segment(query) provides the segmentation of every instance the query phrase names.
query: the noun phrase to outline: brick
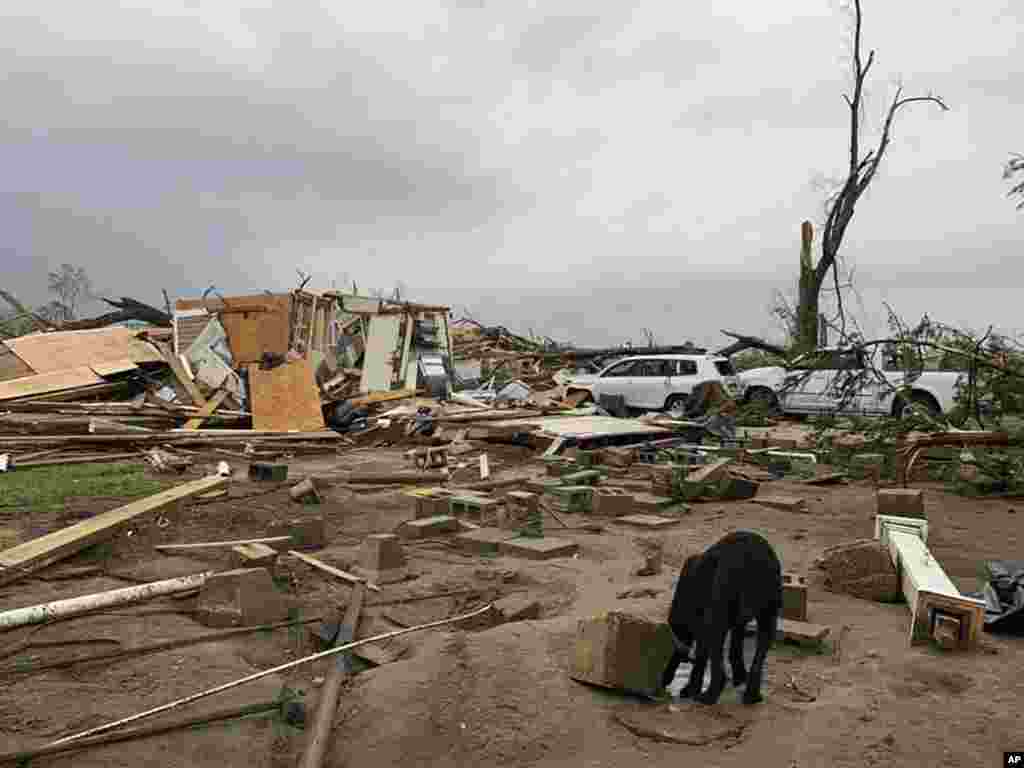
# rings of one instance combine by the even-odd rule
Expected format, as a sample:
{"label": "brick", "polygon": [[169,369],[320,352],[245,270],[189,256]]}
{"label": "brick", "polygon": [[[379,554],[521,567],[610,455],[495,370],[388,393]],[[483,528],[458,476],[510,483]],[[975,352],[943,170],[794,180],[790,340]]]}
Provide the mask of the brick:
{"label": "brick", "polygon": [[580,620],[577,629],[574,652],[570,662],[570,677],[577,681],[648,696],[656,695],[661,686],[661,677],[675,649],[668,626],[664,621],[656,622],[621,612],[610,612],[588,619]]}
{"label": "brick", "polygon": [[402,538],[409,539],[427,538],[457,532],[459,528],[459,520],[449,515],[440,515],[434,517],[417,519],[404,522],[397,531]]}
{"label": "brick", "polygon": [[400,540],[395,534],[371,534],[364,541],[360,553],[359,572],[374,583],[385,584],[397,581],[404,580],[407,574],[407,563]]}
{"label": "brick", "polygon": [[292,601],[276,590],[270,572],[265,568],[249,568],[227,571],[209,576],[200,591],[195,615],[198,621],[207,626],[221,628],[225,627],[252,626],[279,622],[288,619]]}
{"label": "brick", "polygon": [[266,544],[260,543],[234,545],[231,550],[235,564],[238,568],[252,568],[265,567],[274,575],[279,552]]}
{"label": "brick", "polygon": [[316,549],[323,548],[326,544],[326,531],[325,520],[323,516],[285,520],[272,521],[268,527],[268,536],[291,536],[291,541],[277,542],[270,544],[279,551],[291,549]]}
{"label": "brick", "polygon": [[920,489],[886,489],[877,491],[877,514],[905,517],[926,518],[923,493]]}
{"label": "brick", "polygon": [[508,622],[539,619],[541,614],[541,607],[538,601],[523,597],[511,596],[494,602],[495,608],[503,621]]}
{"label": "brick", "polygon": [[807,622],[807,586],[805,577],[792,573],[783,573],[783,597],[782,618],[802,622]]}
{"label": "brick", "polygon": [[498,541],[498,552],[505,555],[534,560],[545,560],[571,556],[579,551],[578,544],[572,541],[550,537],[538,538],[519,537]]}

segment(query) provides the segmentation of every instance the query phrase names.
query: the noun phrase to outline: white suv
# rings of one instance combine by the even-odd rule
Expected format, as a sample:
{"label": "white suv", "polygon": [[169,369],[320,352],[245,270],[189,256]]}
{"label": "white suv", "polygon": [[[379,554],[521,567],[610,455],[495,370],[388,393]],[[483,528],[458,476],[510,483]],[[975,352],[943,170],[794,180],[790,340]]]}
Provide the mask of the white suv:
{"label": "white suv", "polygon": [[585,390],[595,402],[602,395],[623,395],[629,408],[656,410],[672,410],[681,407],[696,386],[707,381],[719,381],[734,398],[740,395],[740,382],[728,358],[710,355],[652,355],[630,357],[614,362],[595,375],[573,377],[566,384],[566,396]]}

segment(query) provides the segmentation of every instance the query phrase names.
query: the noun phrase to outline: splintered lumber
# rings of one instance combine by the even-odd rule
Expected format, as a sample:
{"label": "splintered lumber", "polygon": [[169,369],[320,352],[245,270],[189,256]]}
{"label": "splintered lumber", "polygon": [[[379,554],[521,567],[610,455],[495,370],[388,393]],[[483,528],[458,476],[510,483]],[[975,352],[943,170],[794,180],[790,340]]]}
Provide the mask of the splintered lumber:
{"label": "splintered lumber", "polygon": [[[326,678],[320,697],[309,745],[300,762],[300,768],[320,768],[329,743],[342,686],[349,673],[349,666],[345,657],[336,659]],[[356,585],[351,596],[340,631],[342,640],[352,639],[356,636],[366,589],[365,584],[361,583]]]}
{"label": "splintered lumber", "polygon": [[357,397],[354,399],[350,400],[351,405],[356,408],[371,404],[411,398],[416,396],[415,390],[406,389],[396,391],[376,392]]}
{"label": "splintered lumber", "polygon": [[0,631],[8,630],[18,627],[47,622],[101,609],[143,601],[158,597],[193,591],[200,588],[213,572],[209,571],[188,576],[160,581],[21,608],[0,613]]}
{"label": "splintered lumber", "polygon": [[29,468],[87,463],[117,462],[143,458],[142,454],[135,452],[126,452],[124,453],[82,454],[27,461],[15,460],[14,464],[15,468],[24,469]]}
{"label": "splintered lumber", "polygon": [[152,433],[153,430],[140,426],[123,423],[113,420],[94,417],[89,419],[88,434],[123,434],[146,433]]}
{"label": "splintered lumber", "polygon": [[211,476],[183,484],[179,486],[139,500],[81,522],[0,552],[0,584],[6,584],[30,574],[46,566],[65,558],[114,535],[119,528],[136,517],[172,506],[181,500],[225,487],[230,481],[225,477]]}
{"label": "splintered lumber", "polygon": [[333,567],[317,559],[294,550],[289,550],[289,554],[313,567],[343,580],[354,586],[365,585],[372,591],[379,592],[381,588],[371,583],[369,583],[363,578],[345,571]]}
{"label": "splintered lumber", "polygon": [[247,676],[176,700],[127,717],[85,730],[59,739],[44,746],[50,747],[71,743],[85,738],[114,730],[124,725],[185,706],[199,700],[275,674],[279,674],[288,670],[366,645],[387,640],[416,632],[470,620],[493,610],[493,604],[489,604],[479,609],[463,615],[425,624],[381,634],[347,643],[289,662]]}
{"label": "splintered lumber", "polygon": [[210,417],[227,397],[229,394],[228,390],[223,389],[218,392],[204,405],[200,409],[197,413],[195,418],[191,419],[182,427],[187,430],[195,430],[199,428],[206,419]]}
{"label": "splintered lumber", "polygon": [[218,548],[231,547],[241,545],[263,543],[273,543],[291,540],[292,536],[275,536],[242,540],[209,542],[189,543],[157,545],[153,548],[159,551],[176,551],[206,548]]}

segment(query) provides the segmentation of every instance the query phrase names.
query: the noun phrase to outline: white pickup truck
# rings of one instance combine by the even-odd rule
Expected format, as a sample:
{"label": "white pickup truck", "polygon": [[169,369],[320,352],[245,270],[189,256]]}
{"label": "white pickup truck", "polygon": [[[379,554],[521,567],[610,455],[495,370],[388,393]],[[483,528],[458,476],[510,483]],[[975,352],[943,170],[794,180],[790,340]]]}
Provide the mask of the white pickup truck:
{"label": "white pickup truck", "polygon": [[[904,384],[905,374],[901,371],[884,371],[883,376],[891,386],[886,386],[867,370],[863,351],[856,349],[823,348],[795,359],[789,367],[769,367],[747,370],[739,374],[744,402],[762,402],[771,410],[789,414],[816,414],[839,413],[851,415],[872,415],[903,416],[909,402],[922,406],[933,415],[947,413],[955,406],[958,383],[965,375],[955,371],[924,371],[910,383],[909,389],[898,392],[893,391]],[[850,395],[842,396],[852,378],[856,379],[858,371],[864,373]]]}

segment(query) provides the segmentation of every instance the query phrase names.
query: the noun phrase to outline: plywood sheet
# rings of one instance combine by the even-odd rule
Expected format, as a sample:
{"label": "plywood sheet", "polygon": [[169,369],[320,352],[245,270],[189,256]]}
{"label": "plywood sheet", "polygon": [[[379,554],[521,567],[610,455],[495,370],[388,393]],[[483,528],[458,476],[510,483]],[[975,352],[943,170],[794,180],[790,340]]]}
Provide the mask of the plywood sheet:
{"label": "plywood sheet", "polygon": [[271,295],[260,294],[248,296],[226,297],[226,302],[216,299],[177,300],[176,307],[178,311],[205,308],[214,313],[220,313],[220,319],[226,331],[233,359],[236,365],[258,362],[265,352],[282,355],[288,351],[290,324],[289,316],[291,297],[288,293]]}
{"label": "plywood sheet", "polygon": [[127,359],[136,363],[163,362],[159,352],[150,344],[137,338],[137,331],[122,327],[108,327],[108,328],[33,334],[9,340],[4,344],[38,374],[43,374]]}
{"label": "plywood sheet", "polygon": [[305,359],[287,363],[270,370],[260,370],[259,365],[249,364],[249,389],[254,429],[272,431],[315,431],[324,429],[325,425],[322,414],[320,397],[315,381],[315,371],[311,362]]}
{"label": "plywood sheet", "polygon": [[111,376],[121,373],[137,370],[138,366],[130,359],[124,359],[95,363],[89,366],[96,374],[102,377]]}
{"label": "plywood sheet", "polygon": [[88,366],[79,367],[56,372],[24,377],[0,383],[0,401],[29,396],[49,394],[75,388],[104,383],[103,379],[99,376]]}
{"label": "plywood sheet", "polygon": [[365,350],[360,388],[360,392],[389,391],[391,387],[399,337],[403,316],[399,315],[380,315],[371,317],[368,337]]}

